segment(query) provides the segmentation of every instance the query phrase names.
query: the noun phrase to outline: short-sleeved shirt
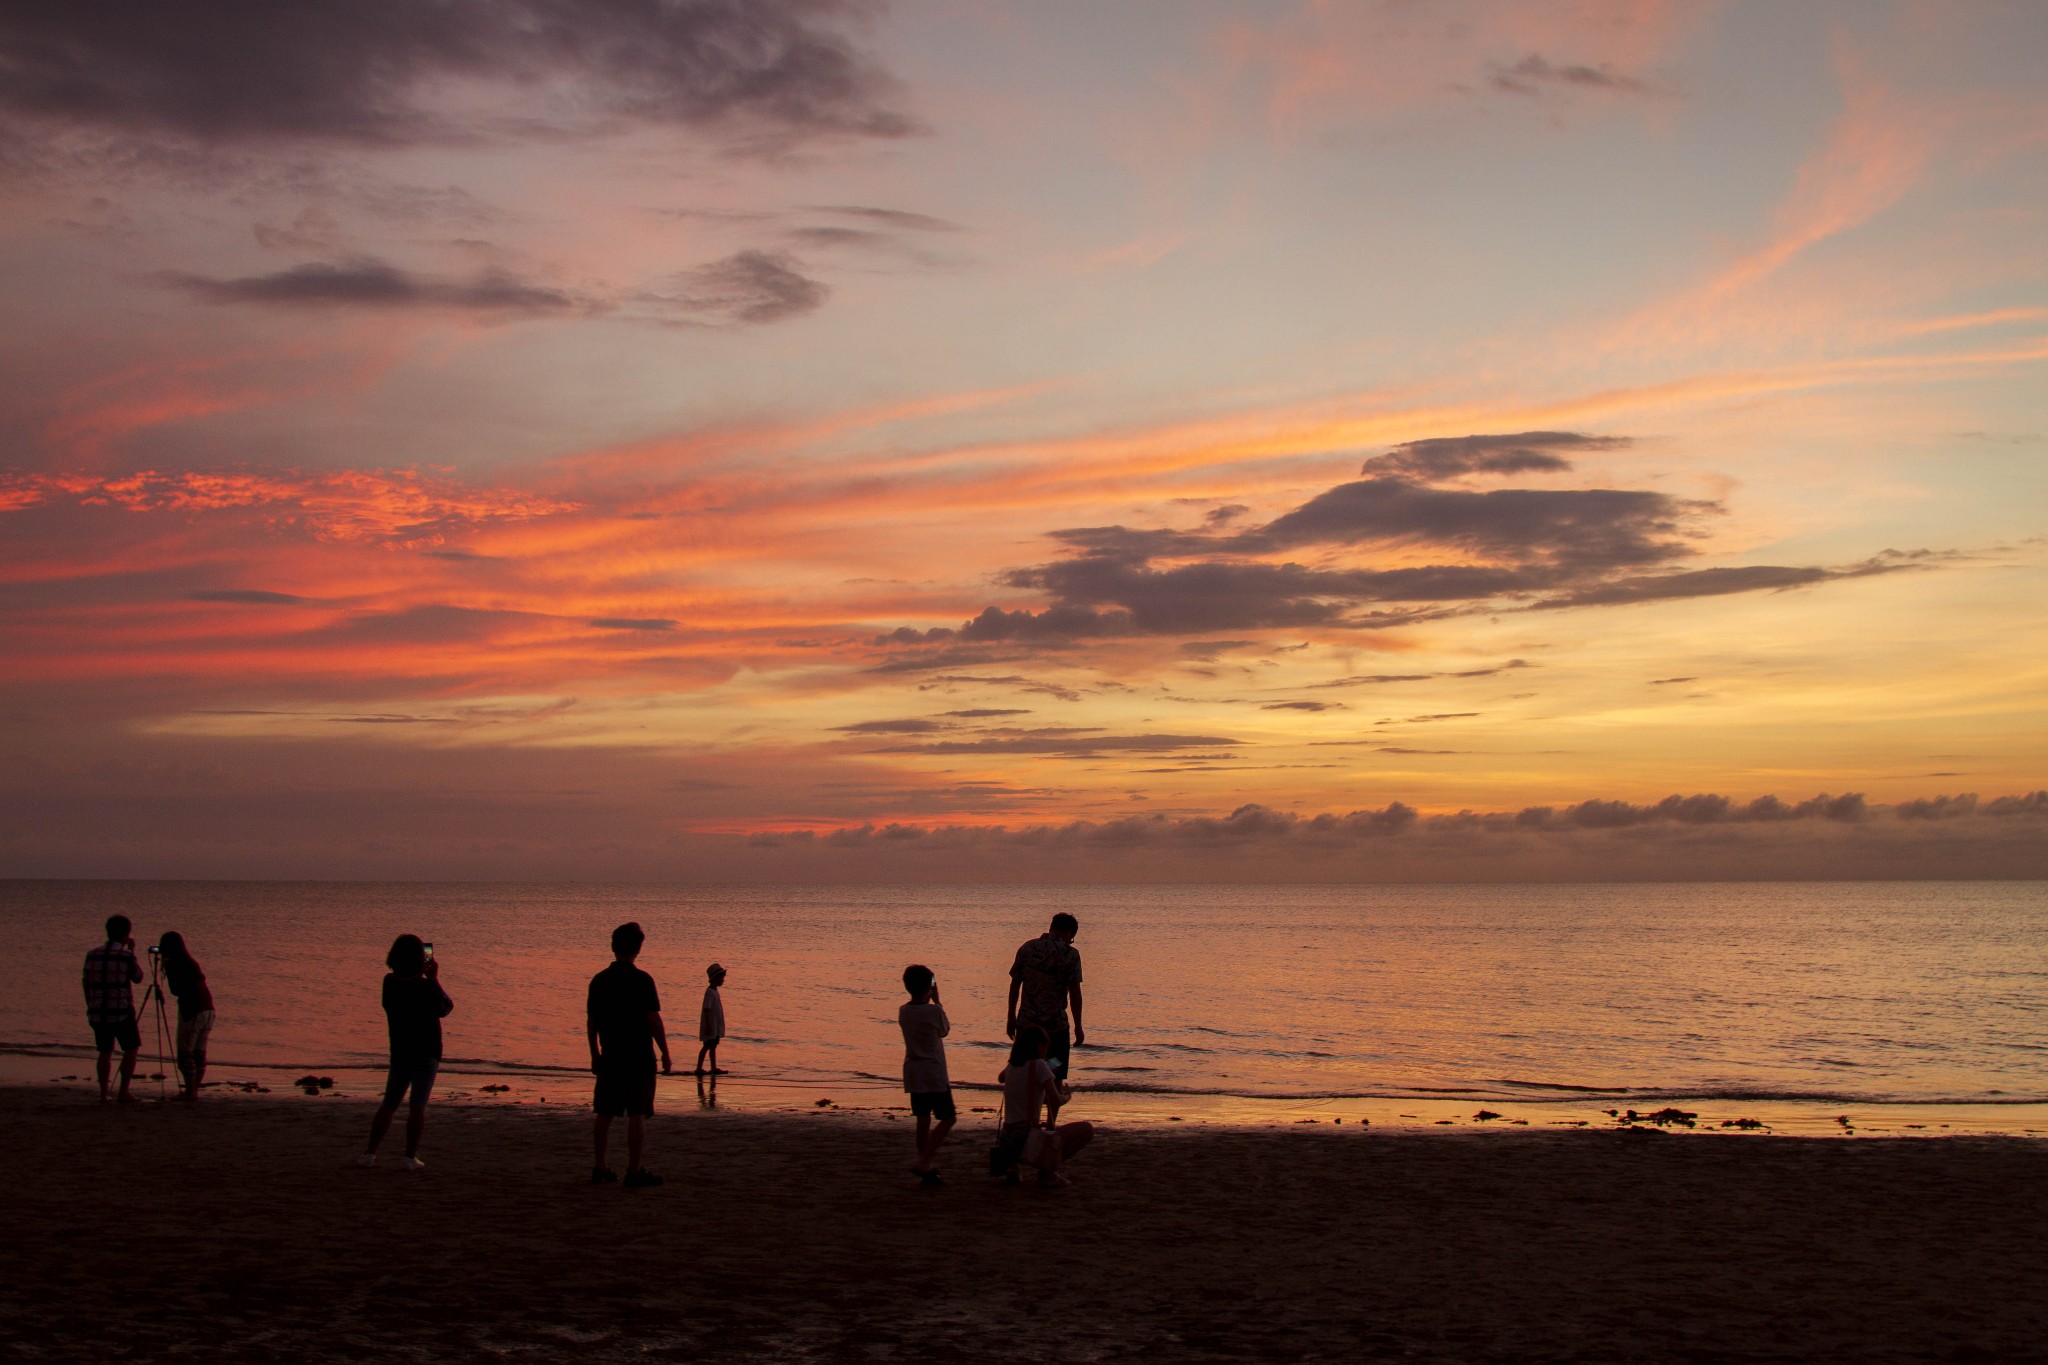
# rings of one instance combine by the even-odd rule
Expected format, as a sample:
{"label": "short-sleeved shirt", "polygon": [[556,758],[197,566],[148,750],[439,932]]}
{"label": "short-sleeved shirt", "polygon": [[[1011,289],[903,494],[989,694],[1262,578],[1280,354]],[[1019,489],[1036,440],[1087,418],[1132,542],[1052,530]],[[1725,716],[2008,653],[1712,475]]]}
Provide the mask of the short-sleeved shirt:
{"label": "short-sleeved shirt", "polygon": [[652,1072],[656,1069],[652,1030],[647,1017],[661,1010],[655,981],[649,974],[628,963],[615,962],[591,978],[587,1000],[587,1014],[598,1035],[601,1066],[608,1072]]}
{"label": "short-sleeved shirt", "polygon": [[383,979],[382,1004],[387,1017],[391,1062],[394,1068],[441,1060],[443,1041],[440,1021],[453,1009],[452,1000],[435,981],[421,975],[405,977],[392,972]]}
{"label": "short-sleeved shirt", "polygon": [[[1056,1092],[1057,1080],[1048,1062],[1043,1059],[1034,1059],[1026,1063],[1007,1065],[1001,1076],[1005,1093],[1004,1123],[1037,1122],[1042,1115],[1046,1101]],[[1030,1101],[1035,1088],[1037,1105],[1033,1107]]]}
{"label": "short-sleeved shirt", "polygon": [[87,952],[84,963],[83,984],[89,1024],[122,1024],[135,1018],[131,985],[143,981],[141,968],[133,952],[126,944],[110,941]]}
{"label": "short-sleeved shirt", "polygon": [[726,1030],[725,1020],[719,988],[715,985],[707,987],[702,1005],[699,1024],[701,1041],[714,1041],[724,1038]]}
{"label": "short-sleeved shirt", "polygon": [[1017,1015],[1019,1024],[1058,1025],[1066,1022],[1068,989],[1082,982],[1081,958],[1078,951],[1071,944],[1048,932],[1019,946],[1009,975],[1022,986]]}
{"label": "short-sleeved shirt", "polygon": [[942,1006],[932,1002],[919,1003],[913,1000],[899,1007],[899,1025],[905,1044],[903,1082],[905,1091],[914,1094],[948,1092],[950,1085],[943,1040],[950,1033],[950,1025]]}

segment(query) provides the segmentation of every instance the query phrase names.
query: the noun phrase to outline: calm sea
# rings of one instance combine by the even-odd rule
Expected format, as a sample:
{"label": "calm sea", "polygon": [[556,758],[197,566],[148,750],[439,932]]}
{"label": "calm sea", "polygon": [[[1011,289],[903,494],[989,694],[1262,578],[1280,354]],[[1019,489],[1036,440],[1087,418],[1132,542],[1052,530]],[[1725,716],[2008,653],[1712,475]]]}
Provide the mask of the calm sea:
{"label": "calm sea", "polygon": [[215,1066],[314,1071],[377,1065],[385,1047],[378,998],[382,956],[394,933],[413,931],[434,942],[456,1010],[446,1025],[450,1068],[573,1077],[584,1064],[582,995],[615,923],[637,919],[650,934],[642,962],[658,979],[680,1066],[689,1064],[706,963],[723,962],[730,1037],[721,1060],[740,1077],[806,1087],[893,1081],[901,1056],[894,1020],[902,966],[918,960],[936,969],[955,1028],[950,1050],[956,1083],[988,1081],[999,1066],[1007,967],[1016,946],[1062,909],[1080,918],[1090,1043],[1075,1078],[1104,1094],[1183,1096],[1187,1106],[1237,1098],[1528,1101],[1559,1097],[1987,1105],[2048,1101],[2048,882],[1434,887],[625,887],[580,885],[0,882],[0,915],[10,947],[0,1001],[0,1046],[73,1058],[86,1039],[77,972],[107,913],[129,914],[142,942],[177,928],[206,968],[218,1001]]}

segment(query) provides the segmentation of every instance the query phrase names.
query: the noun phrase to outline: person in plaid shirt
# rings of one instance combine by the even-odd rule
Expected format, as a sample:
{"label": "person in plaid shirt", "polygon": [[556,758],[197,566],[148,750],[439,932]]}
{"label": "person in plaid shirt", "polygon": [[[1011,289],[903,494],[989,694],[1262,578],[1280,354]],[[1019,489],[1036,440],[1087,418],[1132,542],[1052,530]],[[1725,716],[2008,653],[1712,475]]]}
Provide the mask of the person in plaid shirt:
{"label": "person in plaid shirt", "polygon": [[89,1023],[94,1034],[97,1051],[97,1071],[102,1103],[116,1099],[110,1092],[111,1052],[118,1041],[123,1054],[120,1066],[119,1102],[131,1102],[130,1085],[136,1066],[140,1040],[131,986],[143,980],[143,974],[135,955],[131,920],[117,913],[106,921],[107,943],[88,952],[84,961],[83,986]]}

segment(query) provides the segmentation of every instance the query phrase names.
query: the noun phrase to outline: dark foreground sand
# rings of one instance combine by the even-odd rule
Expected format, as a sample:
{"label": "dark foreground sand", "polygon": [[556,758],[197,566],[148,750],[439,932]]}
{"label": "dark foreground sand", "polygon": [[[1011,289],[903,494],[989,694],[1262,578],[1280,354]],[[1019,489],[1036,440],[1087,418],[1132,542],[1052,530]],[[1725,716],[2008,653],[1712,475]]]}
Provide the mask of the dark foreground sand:
{"label": "dark foreground sand", "polygon": [[984,1134],[951,1151],[951,1185],[920,1193],[906,1174],[905,1125],[861,1118],[677,1114],[656,1120],[653,1154],[669,1185],[644,1193],[588,1186],[583,1116],[508,1107],[442,1106],[433,1112],[423,1173],[348,1168],[369,1111],[357,1101],[280,1098],[105,1109],[77,1091],[0,1090],[0,1352],[21,1360],[939,1360],[1972,1361],[2048,1359],[2048,1145],[2020,1139],[1822,1140],[1575,1132],[1384,1135],[1341,1129],[1111,1132],[1077,1161],[1069,1190],[1002,1189],[976,1177]]}

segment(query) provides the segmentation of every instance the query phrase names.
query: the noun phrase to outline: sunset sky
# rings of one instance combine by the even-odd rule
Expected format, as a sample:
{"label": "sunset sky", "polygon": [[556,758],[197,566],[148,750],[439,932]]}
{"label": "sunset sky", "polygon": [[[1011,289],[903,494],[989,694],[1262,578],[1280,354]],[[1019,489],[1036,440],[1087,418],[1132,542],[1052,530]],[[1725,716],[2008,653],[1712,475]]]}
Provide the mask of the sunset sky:
{"label": "sunset sky", "polygon": [[0,269],[8,318],[0,376],[0,875],[965,878],[2048,875],[2048,521],[2048,6],[2030,3],[1425,3],[714,0],[174,6],[121,0],[0,12]]}

